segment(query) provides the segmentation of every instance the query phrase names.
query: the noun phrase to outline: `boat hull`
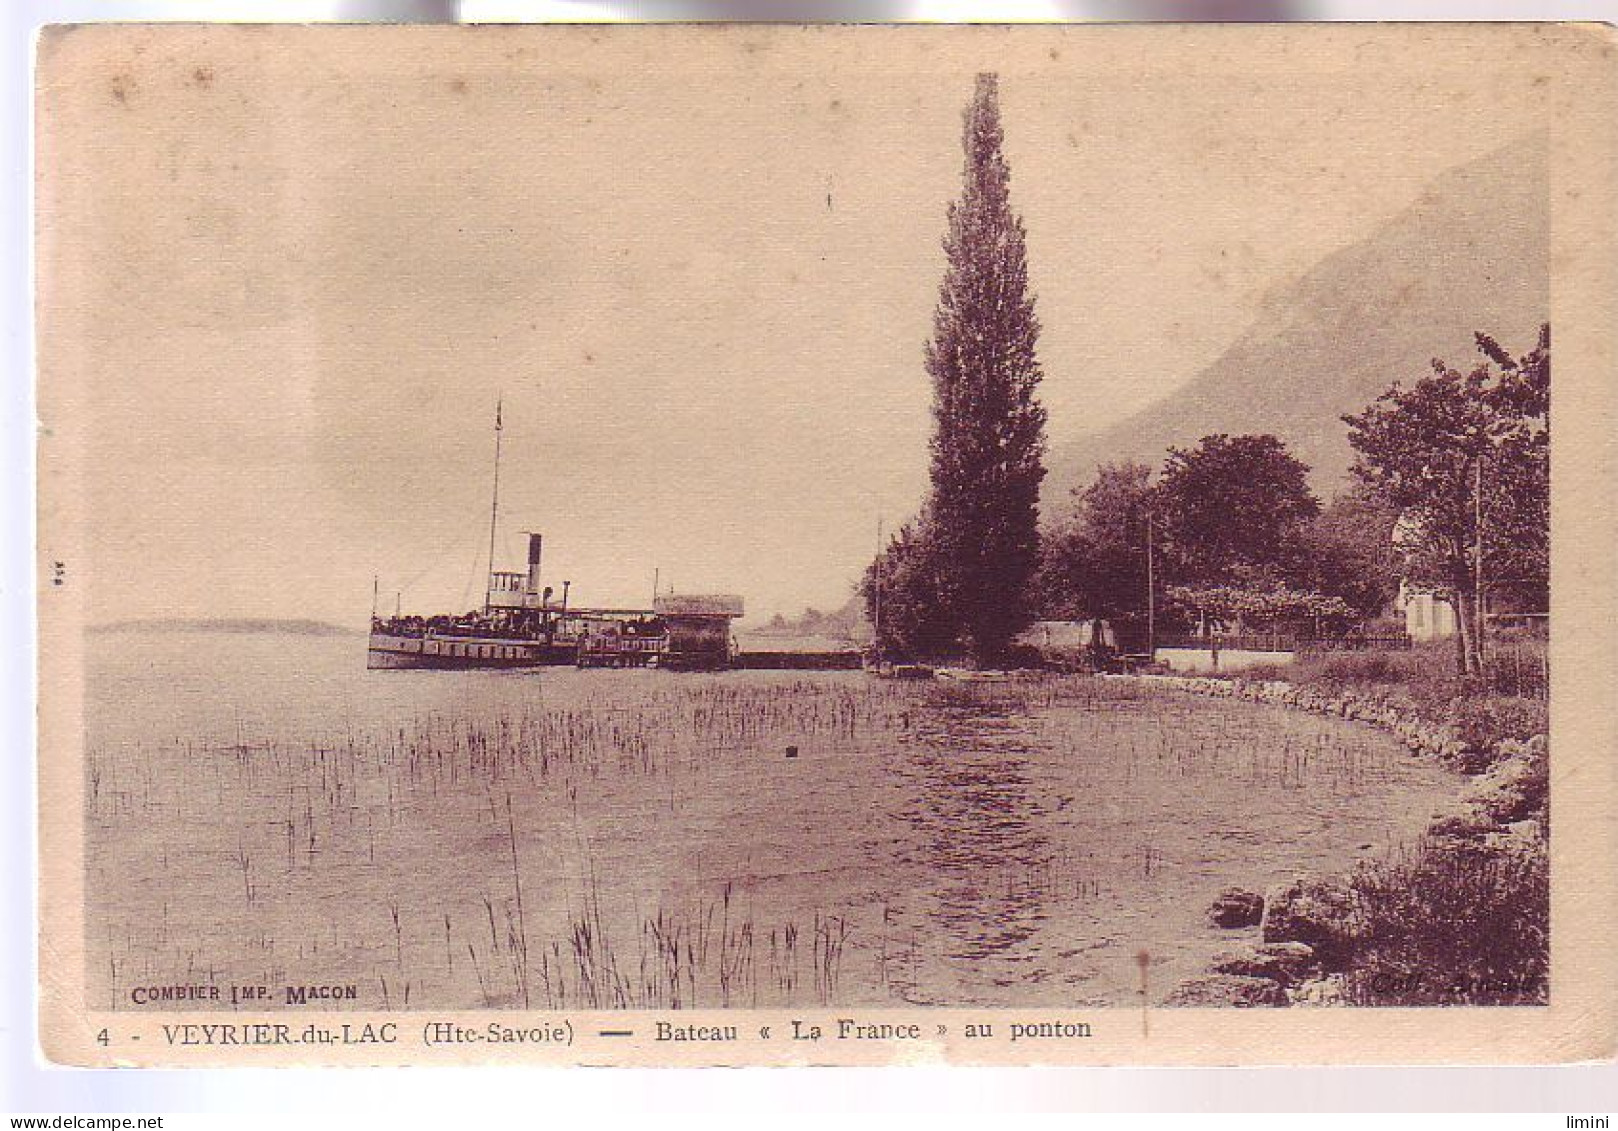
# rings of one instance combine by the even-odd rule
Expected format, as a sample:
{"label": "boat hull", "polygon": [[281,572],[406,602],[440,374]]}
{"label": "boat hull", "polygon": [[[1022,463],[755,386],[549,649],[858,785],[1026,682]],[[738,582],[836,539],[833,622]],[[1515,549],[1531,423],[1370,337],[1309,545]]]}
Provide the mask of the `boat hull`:
{"label": "boat hull", "polygon": [[520,641],[492,638],[424,636],[414,637],[372,632],[368,644],[367,667],[372,670],[492,670],[530,668],[574,663],[575,648],[538,641]]}

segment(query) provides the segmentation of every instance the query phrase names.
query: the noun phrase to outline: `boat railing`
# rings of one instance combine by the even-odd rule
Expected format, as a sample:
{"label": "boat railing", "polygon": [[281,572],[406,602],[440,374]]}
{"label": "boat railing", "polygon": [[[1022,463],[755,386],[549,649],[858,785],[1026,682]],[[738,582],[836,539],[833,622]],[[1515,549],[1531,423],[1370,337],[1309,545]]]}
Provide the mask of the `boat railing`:
{"label": "boat railing", "polygon": [[390,620],[377,620],[372,623],[372,633],[415,639],[437,638],[460,639],[472,638],[505,640],[530,643],[540,638],[534,632],[513,627],[491,624],[446,623],[418,618],[402,618]]}

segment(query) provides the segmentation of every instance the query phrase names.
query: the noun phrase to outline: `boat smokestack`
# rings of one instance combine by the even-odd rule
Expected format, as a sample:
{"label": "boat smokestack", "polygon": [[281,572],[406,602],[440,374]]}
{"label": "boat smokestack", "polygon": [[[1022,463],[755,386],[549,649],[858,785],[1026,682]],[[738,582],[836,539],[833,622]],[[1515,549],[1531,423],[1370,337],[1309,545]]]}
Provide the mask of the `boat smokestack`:
{"label": "boat smokestack", "polygon": [[537,596],[540,592],[540,575],[542,552],[542,534],[532,532],[529,537],[527,576],[526,586],[528,595]]}

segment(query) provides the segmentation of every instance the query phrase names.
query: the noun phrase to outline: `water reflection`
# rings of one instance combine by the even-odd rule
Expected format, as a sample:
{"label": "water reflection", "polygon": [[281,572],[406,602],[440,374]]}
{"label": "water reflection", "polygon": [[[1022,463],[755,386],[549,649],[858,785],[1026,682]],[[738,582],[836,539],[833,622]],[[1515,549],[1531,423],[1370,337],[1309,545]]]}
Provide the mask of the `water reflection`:
{"label": "water reflection", "polygon": [[1030,943],[1046,914],[1042,886],[1023,881],[1046,867],[1051,849],[1039,826],[1043,796],[1032,787],[1026,716],[1016,716],[987,697],[953,693],[926,713],[888,765],[888,796],[896,799],[889,816],[907,831],[897,850],[902,875],[914,881],[908,889],[894,893],[890,903],[889,930],[899,932],[895,951],[902,957],[888,977],[903,998],[917,1002],[989,1000],[991,986],[1008,984],[1033,958]]}

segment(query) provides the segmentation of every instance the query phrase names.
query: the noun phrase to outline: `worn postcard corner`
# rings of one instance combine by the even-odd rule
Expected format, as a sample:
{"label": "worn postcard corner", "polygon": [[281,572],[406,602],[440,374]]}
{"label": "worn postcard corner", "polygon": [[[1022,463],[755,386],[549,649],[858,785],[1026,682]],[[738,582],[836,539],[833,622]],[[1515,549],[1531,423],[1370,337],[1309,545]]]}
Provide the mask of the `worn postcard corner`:
{"label": "worn postcard corner", "polygon": [[1614,31],[1589,25],[289,27],[107,25],[42,31],[36,61],[42,1049],[57,1063],[146,1066],[483,1063],[645,1065],[1534,1063],[1614,1055],[1614,452]]}

